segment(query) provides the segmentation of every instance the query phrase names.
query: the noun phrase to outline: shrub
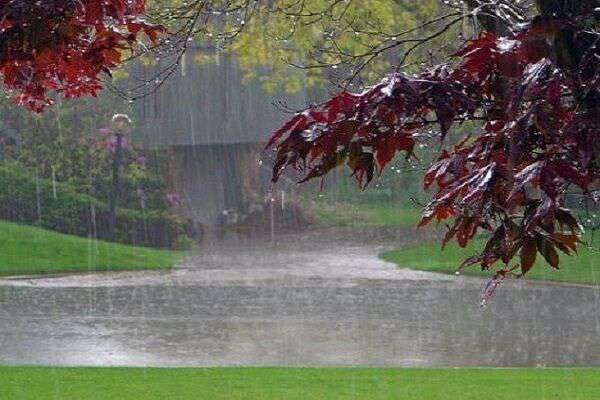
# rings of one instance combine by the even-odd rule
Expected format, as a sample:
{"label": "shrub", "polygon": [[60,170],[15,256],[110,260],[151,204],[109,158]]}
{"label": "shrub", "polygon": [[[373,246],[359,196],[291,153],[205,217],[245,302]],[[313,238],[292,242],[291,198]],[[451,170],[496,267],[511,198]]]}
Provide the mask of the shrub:
{"label": "shrub", "polygon": [[174,244],[173,249],[183,251],[192,249],[196,243],[196,241],[192,238],[186,234],[183,234],[178,236]]}
{"label": "shrub", "polygon": [[68,185],[56,183],[56,192],[51,181],[37,178],[26,172],[18,163],[0,164],[0,218],[21,223],[36,225],[60,232],[82,236],[90,236],[129,244],[168,248],[174,246],[177,239],[185,230],[185,221],[168,211],[141,211],[126,209],[117,209],[115,233],[110,235],[110,215],[108,205],[88,195],[79,193]]}

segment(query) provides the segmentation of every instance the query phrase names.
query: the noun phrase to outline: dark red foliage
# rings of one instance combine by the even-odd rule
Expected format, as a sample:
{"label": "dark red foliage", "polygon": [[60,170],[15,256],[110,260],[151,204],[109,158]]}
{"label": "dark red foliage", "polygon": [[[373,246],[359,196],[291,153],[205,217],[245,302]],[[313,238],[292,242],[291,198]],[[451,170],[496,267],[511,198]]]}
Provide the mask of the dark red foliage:
{"label": "dark red foliage", "polygon": [[5,89],[15,92],[14,99],[17,103],[38,112],[53,102],[48,95],[51,90],[67,98],[85,95],[95,95],[102,86],[100,75],[111,71],[122,60],[124,53],[132,47],[143,32],[151,41],[155,41],[162,28],[145,23],[140,17],[144,11],[146,0],[0,0],[0,67]]}
{"label": "dark red foliage", "polygon": [[[478,264],[485,270],[498,261],[507,264],[519,254],[522,275],[530,271],[538,252],[554,269],[559,267],[558,250],[569,255],[575,251],[582,228],[564,203],[565,194],[576,189],[592,200],[591,188],[599,179],[600,116],[600,47],[600,36],[595,30],[575,19],[546,21],[538,18],[516,32],[502,37],[486,31],[454,55],[456,62],[425,71],[416,77],[395,72],[361,94],[340,93],[328,101],[299,113],[273,135],[268,145],[275,150],[274,181],[278,179],[287,167],[301,171],[307,179],[322,176],[339,165],[347,164],[362,186],[368,184],[376,170],[380,172],[398,151],[411,158],[415,144],[432,125],[438,125],[441,140],[455,124],[471,120],[483,121],[481,126],[450,150],[443,150],[424,176],[425,187],[436,187],[432,201],[426,206],[420,225],[427,225],[431,221],[453,219],[443,242],[455,239],[463,248],[478,232],[489,231],[489,239],[481,253],[465,261],[465,265]],[[555,39],[557,32],[567,29],[583,51],[567,65],[559,59]]]}

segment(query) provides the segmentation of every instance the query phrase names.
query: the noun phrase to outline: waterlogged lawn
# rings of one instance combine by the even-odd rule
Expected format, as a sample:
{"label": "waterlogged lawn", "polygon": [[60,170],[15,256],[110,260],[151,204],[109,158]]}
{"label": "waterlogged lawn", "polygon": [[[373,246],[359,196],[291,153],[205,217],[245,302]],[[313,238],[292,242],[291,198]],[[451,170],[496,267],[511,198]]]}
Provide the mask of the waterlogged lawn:
{"label": "waterlogged lawn", "polygon": [[0,221],[0,275],[40,274],[66,272],[111,271],[126,270],[155,269],[169,268],[183,257],[185,253],[131,246],[100,241],[95,242],[85,238],[63,234],[39,228]]}
{"label": "waterlogged lawn", "polygon": [[318,201],[310,205],[310,212],[318,225],[328,227],[353,228],[376,228],[380,227],[397,228],[404,228],[416,226],[420,218],[420,209],[408,206],[391,203],[354,204],[344,203],[328,203],[324,201]]}
{"label": "waterlogged lawn", "polygon": [[274,399],[297,400],[340,400],[345,399],[388,400],[479,400],[483,399],[504,400],[597,399],[600,392],[600,369],[374,369],[262,368],[164,369],[2,367],[0,371],[0,398],[15,400],[109,400],[182,400],[186,399],[269,400]]}
{"label": "waterlogged lawn", "polygon": [[[450,274],[455,274],[457,269],[463,261],[483,248],[485,243],[484,239],[476,239],[467,248],[462,249],[454,242],[449,243],[442,252],[440,242],[425,243],[420,245],[403,248],[381,254],[382,259],[395,263],[400,267]],[[551,268],[539,254],[536,259],[536,263],[526,276],[527,279],[557,281],[573,283],[600,284],[600,253],[598,249],[599,241],[595,240],[591,249],[583,245],[578,251],[579,255],[569,256],[560,253],[561,263],[561,269],[557,271]],[[464,268],[463,274],[468,275],[489,277],[491,273],[482,271],[477,266]]]}

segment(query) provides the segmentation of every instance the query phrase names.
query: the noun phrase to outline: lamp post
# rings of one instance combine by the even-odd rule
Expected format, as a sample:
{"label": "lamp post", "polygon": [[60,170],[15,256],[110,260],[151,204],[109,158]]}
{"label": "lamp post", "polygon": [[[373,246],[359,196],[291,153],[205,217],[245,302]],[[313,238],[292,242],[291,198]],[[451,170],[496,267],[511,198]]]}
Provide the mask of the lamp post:
{"label": "lamp post", "polygon": [[123,142],[124,136],[130,132],[131,128],[131,120],[127,114],[115,114],[111,120],[111,126],[114,137],[114,145],[112,165],[112,186],[109,201],[110,224],[109,229],[110,235],[113,236],[115,232],[116,224],[116,210],[120,189],[120,171],[123,160]]}

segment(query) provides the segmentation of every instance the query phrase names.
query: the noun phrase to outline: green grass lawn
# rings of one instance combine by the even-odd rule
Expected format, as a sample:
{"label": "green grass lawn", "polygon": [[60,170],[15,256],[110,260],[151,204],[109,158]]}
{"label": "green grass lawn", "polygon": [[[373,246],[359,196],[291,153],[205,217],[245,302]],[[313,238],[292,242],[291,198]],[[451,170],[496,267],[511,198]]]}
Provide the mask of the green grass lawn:
{"label": "green grass lawn", "polygon": [[[454,242],[449,243],[442,252],[440,242],[434,242],[403,248],[385,253],[380,256],[385,260],[395,263],[400,267],[405,267],[420,270],[451,274],[455,274],[458,267],[465,259],[483,249],[485,243],[484,239],[476,239],[467,248],[462,249]],[[544,261],[542,256],[538,254],[535,266],[526,274],[527,279],[558,281],[574,283],[600,284],[600,251],[581,246],[578,255],[570,256],[561,254],[561,270],[554,270]],[[464,268],[463,275],[490,276],[490,272],[481,271],[477,266]],[[598,247],[598,243],[594,243],[594,247]]]}
{"label": "green grass lawn", "polygon": [[600,392],[600,369],[385,369],[245,368],[185,369],[70,368],[2,367],[0,371],[0,399],[15,400],[178,400],[188,399],[267,400],[276,399],[295,400],[379,399],[410,400],[474,400],[489,399],[494,400],[597,399]]}
{"label": "green grass lawn", "polygon": [[378,228],[382,227],[393,228],[404,228],[416,226],[420,218],[420,209],[415,208],[405,205],[390,203],[353,204],[345,203],[330,203],[323,201],[317,201],[309,206],[309,211],[318,225],[326,227],[355,228]]}
{"label": "green grass lawn", "polygon": [[85,238],[63,234],[39,228],[0,221],[0,275],[38,274],[68,272],[75,272],[153,269],[169,268],[182,258],[184,253],[124,245],[99,241],[95,242]]}

